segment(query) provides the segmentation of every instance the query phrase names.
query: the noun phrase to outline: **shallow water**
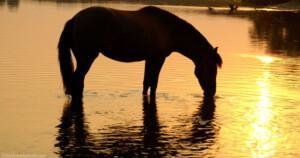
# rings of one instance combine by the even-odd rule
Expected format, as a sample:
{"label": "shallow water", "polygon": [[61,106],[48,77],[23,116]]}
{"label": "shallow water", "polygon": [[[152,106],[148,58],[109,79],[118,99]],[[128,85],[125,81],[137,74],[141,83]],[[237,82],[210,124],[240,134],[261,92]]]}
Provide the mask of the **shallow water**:
{"label": "shallow water", "polygon": [[[194,66],[192,62],[177,53],[172,54],[165,63],[160,76],[156,102],[141,96],[144,62],[125,64],[100,56],[94,64],[87,77],[83,104],[74,109],[63,95],[57,59],[57,41],[65,21],[81,9],[94,4],[90,3],[63,3],[28,1],[10,3],[0,2],[0,108],[0,157],[18,156],[63,157],[75,155],[102,156],[157,157],[165,156],[190,157],[300,157],[298,148],[300,143],[297,139],[300,135],[300,64],[300,14],[280,11],[262,11],[244,10],[231,14],[223,10],[208,12],[206,8],[174,6],[161,6],[191,23],[206,36],[213,45],[218,46],[224,61],[223,68],[219,70],[216,101],[203,100],[202,92],[193,74]],[[140,9],[143,4],[106,3],[101,5],[121,9]]]}

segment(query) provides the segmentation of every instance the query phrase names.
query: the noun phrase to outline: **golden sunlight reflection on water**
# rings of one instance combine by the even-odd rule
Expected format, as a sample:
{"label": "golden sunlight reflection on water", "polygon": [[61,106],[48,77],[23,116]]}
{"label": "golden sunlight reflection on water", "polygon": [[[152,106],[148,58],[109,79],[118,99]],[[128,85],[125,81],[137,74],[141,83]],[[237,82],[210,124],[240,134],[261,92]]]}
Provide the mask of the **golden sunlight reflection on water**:
{"label": "golden sunlight reflection on water", "polygon": [[[248,142],[251,148],[253,149],[252,154],[253,157],[270,157],[275,156],[276,145],[277,141],[280,137],[279,138],[274,129],[276,128],[276,124],[271,124],[270,120],[271,121],[273,116],[272,111],[273,113],[272,106],[272,101],[270,98],[269,88],[271,83],[269,79],[270,77],[270,72],[266,70],[262,73],[262,76],[257,80],[257,85],[259,89],[258,98],[258,102],[254,108],[255,110],[248,115],[253,119],[250,128],[250,136]],[[257,58],[264,64],[269,64],[273,62],[273,58],[269,56],[258,56]]]}

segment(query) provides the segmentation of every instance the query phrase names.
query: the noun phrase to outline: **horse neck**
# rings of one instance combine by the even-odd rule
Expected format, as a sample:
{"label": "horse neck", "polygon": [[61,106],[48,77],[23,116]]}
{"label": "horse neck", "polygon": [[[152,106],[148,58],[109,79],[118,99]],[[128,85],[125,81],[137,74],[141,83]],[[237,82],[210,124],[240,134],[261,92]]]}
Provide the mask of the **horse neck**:
{"label": "horse neck", "polygon": [[140,10],[140,12],[143,12],[148,14],[157,18],[158,17],[159,21],[167,28],[164,30],[168,30],[168,34],[172,45],[170,48],[172,51],[176,51],[180,53],[189,58],[196,63],[196,62],[200,60],[201,56],[203,56],[208,55],[208,54],[212,48],[211,44],[208,42],[206,38],[189,23],[182,19],[169,12],[166,11],[155,7],[149,6],[151,7],[146,7]]}
{"label": "horse neck", "polygon": [[209,54],[213,48],[212,46],[204,36],[191,25],[186,22],[185,21],[183,25],[187,25],[176,30],[181,30],[176,32],[175,31],[176,37],[174,37],[176,42],[176,48],[175,50],[192,60],[194,63],[198,63],[201,58],[209,55]]}

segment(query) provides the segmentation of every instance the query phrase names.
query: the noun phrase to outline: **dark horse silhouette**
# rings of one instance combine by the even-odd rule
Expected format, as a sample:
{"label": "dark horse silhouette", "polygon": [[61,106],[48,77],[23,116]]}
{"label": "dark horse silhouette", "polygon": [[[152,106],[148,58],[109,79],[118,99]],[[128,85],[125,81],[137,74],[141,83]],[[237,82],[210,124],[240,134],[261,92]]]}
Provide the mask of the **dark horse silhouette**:
{"label": "dark horse silhouette", "polygon": [[[97,56],[101,53],[107,57],[118,61],[127,62],[132,62],[145,60],[145,69],[143,87],[143,94],[146,95],[150,87],[150,96],[155,96],[159,74],[166,57],[170,55],[173,51],[179,52],[193,61],[195,65],[195,74],[204,92],[204,96],[214,96],[216,91],[216,83],[217,67],[222,65],[222,60],[220,56],[217,52],[217,48],[213,48],[206,38],[189,23],[171,13],[156,7],[148,6],[136,11],[124,11],[101,7],[91,7],[83,10],[78,13],[66,23],[58,44],[60,68],[65,89],[65,93],[77,98],[82,98],[85,76]],[[76,58],[76,68],[74,72],[70,49]]]}

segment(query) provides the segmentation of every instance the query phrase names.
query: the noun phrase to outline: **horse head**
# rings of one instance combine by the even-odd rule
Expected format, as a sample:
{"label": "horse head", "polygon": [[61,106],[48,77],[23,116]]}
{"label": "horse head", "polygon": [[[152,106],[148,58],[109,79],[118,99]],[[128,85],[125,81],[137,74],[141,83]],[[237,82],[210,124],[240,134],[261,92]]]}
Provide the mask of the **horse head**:
{"label": "horse head", "polygon": [[218,47],[210,49],[209,49],[207,54],[197,61],[195,69],[195,74],[197,78],[200,85],[204,92],[204,96],[207,97],[212,97],[215,95],[216,91],[216,85],[217,69],[222,66],[222,59],[220,55],[218,53]]}

